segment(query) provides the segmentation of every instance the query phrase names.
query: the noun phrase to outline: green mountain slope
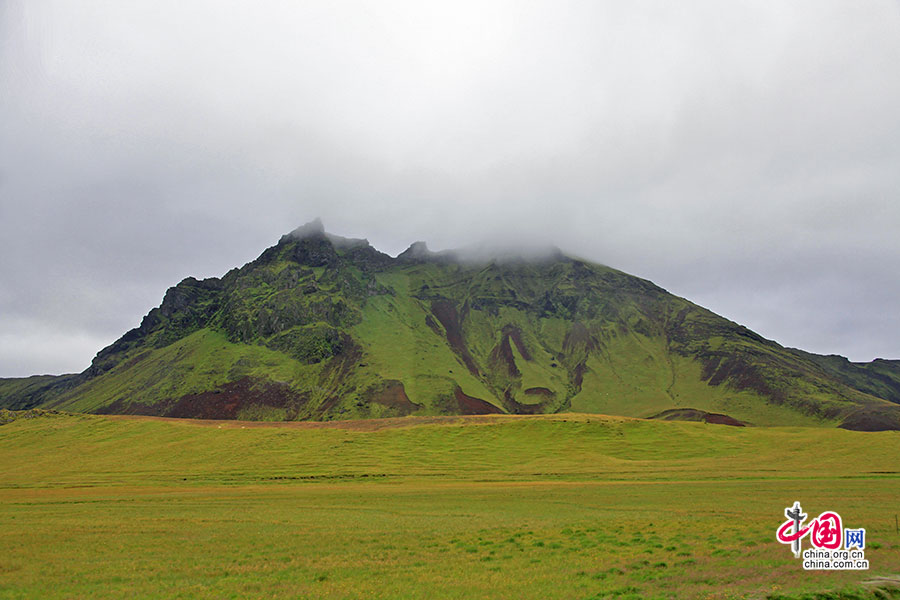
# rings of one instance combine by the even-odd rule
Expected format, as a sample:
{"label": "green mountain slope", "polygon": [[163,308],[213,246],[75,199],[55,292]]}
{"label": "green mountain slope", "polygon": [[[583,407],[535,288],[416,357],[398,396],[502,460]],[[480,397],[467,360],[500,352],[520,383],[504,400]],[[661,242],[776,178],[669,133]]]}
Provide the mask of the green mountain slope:
{"label": "green mountain slope", "polygon": [[219,278],[182,280],[136,328],[99,353],[84,374],[0,381],[0,406],[19,409],[37,406],[75,411],[195,417],[288,420],[447,414],[589,412],[648,417],[676,409],[693,409],[759,425],[839,425],[861,429],[900,428],[900,362],[879,360],[865,366],[785,348],[635,276],[553,252],[530,258],[471,259],[454,252],[432,253],[420,242],[394,259],[362,241],[327,235],[317,221],[288,234],[254,261]]}

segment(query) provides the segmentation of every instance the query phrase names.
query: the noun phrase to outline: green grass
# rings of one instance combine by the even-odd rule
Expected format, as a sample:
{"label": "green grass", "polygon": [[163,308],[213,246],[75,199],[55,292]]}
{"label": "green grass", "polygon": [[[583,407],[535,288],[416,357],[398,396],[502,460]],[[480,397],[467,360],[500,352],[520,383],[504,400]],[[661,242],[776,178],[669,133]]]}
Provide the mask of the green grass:
{"label": "green grass", "polygon": [[592,369],[586,374],[582,391],[572,399],[572,411],[622,415],[646,418],[673,407],[690,408],[725,414],[753,425],[774,426],[835,426],[835,421],[796,411],[789,406],[776,404],[752,390],[736,390],[726,386],[711,386],[701,378],[700,364],[690,358],[664,353],[664,341],[637,335],[630,335],[612,340],[607,348],[609,359],[606,363],[592,358],[587,365]]}
{"label": "green grass", "polygon": [[33,389],[38,388],[54,380],[57,376],[49,375],[36,375],[36,376],[17,378],[0,378],[0,393],[11,396],[18,394],[27,393]]}
{"label": "green grass", "polygon": [[203,392],[246,376],[258,376],[286,382],[302,379],[304,375],[317,369],[293,360],[283,354],[258,345],[238,344],[229,342],[222,333],[206,329],[201,329],[165,347],[138,351],[103,376],[90,380],[69,396],[64,396],[53,404],[54,408],[84,412],[95,410],[116,400],[122,398],[141,404],[152,404],[163,400],[174,399],[186,394]]}
{"label": "green grass", "polygon": [[363,310],[363,320],[353,328],[354,337],[362,343],[366,352],[366,366],[361,368],[362,376],[376,381],[378,377],[402,381],[406,392],[412,402],[426,407],[424,413],[435,413],[433,406],[437,397],[452,395],[455,385],[459,384],[465,393],[490,401],[494,399],[481,380],[471,375],[460,362],[449,346],[426,325],[427,312],[420,302],[410,296],[410,281],[407,275],[400,273],[378,275],[377,282],[390,288],[395,294],[370,297]]}
{"label": "green grass", "polygon": [[[870,434],[823,428],[733,428],[695,423],[653,422],[586,415],[415,418],[333,424],[254,425],[238,422],[200,422],[121,417],[45,415],[0,425],[0,598],[576,598],[801,598],[831,590],[859,594],[861,580],[900,572],[900,538],[893,529],[899,491],[900,433]],[[773,540],[785,508],[796,499],[812,514],[835,509],[849,526],[867,527],[869,572],[804,572],[787,548]]]}

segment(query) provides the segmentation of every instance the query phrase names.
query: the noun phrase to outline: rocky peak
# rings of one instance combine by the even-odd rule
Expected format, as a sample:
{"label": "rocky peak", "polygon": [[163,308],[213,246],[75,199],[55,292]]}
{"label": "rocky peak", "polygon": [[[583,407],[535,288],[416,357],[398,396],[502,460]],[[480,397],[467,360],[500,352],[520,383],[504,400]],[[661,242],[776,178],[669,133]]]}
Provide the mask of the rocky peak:
{"label": "rocky peak", "polygon": [[367,239],[363,238],[348,238],[328,233],[324,235],[333,245],[336,249],[340,249],[342,250],[347,249],[366,248],[371,246]]}
{"label": "rocky peak", "polygon": [[285,235],[280,239],[279,243],[285,243],[291,241],[298,241],[308,239],[324,238],[326,234],[322,220],[318,217],[313,220],[295,229],[291,232]]}
{"label": "rocky peak", "polygon": [[426,242],[422,241],[416,241],[409,248],[402,253],[398,255],[397,259],[407,262],[414,262],[426,260],[436,255],[428,249]]}

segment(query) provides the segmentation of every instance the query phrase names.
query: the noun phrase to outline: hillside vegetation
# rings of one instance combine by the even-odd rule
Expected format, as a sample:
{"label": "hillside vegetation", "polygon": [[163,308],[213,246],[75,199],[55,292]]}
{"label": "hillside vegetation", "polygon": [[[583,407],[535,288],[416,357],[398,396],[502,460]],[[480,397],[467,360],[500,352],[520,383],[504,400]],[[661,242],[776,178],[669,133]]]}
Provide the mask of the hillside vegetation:
{"label": "hillside vegetation", "polygon": [[432,253],[420,242],[395,259],[375,250],[367,242],[328,235],[317,221],[288,234],[254,261],[219,278],[182,280],[137,327],[100,352],[84,374],[0,381],[0,406],[15,409],[38,407],[84,412],[265,420],[323,420],[414,415],[587,412],[647,417],[677,408],[725,415],[749,425],[834,425],[871,430],[900,428],[900,361],[880,361],[864,365],[785,348],[645,280],[556,252],[529,258],[472,259],[454,252]]}

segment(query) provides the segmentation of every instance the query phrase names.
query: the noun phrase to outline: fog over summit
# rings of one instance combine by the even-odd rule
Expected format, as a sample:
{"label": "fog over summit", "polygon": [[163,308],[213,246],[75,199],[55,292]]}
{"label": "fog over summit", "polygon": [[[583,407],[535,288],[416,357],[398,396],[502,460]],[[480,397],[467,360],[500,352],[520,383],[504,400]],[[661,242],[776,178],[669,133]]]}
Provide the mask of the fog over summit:
{"label": "fog over summit", "polygon": [[0,379],[0,409],[54,408],[104,413],[211,419],[333,420],[443,414],[478,415],[505,413],[525,415],[568,411],[650,418],[684,418],[739,426],[784,424],[827,425],[869,431],[900,430],[900,360],[863,363],[791,349],[640,278],[606,266],[567,257],[561,252],[486,247],[432,252],[420,241],[395,258],[376,249],[365,240],[332,235],[318,218],[286,234],[251,261],[218,277],[182,279],[131,329],[97,352],[89,367],[79,374],[21,379]]}
{"label": "fog over summit", "polygon": [[[515,244],[511,242],[488,242],[452,249],[437,251],[430,250],[426,241],[416,241],[396,257],[406,261],[422,261],[455,262],[476,264],[485,263],[545,262],[561,259],[565,257],[562,251],[554,246]],[[337,248],[349,248],[361,246],[373,247],[366,238],[347,238],[327,231],[321,218],[317,218],[300,226],[280,238],[279,244],[308,239],[326,239]]]}
{"label": "fog over summit", "polygon": [[439,251],[431,251],[425,241],[413,242],[408,249],[398,255],[401,260],[408,260],[456,262],[473,265],[495,263],[503,264],[523,262],[528,263],[537,263],[554,261],[566,258],[562,251],[554,246],[517,246],[510,244],[484,243]]}
{"label": "fog over summit", "polygon": [[490,247],[467,255],[505,257],[548,246],[643,277],[784,344],[859,360],[900,357],[900,240],[900,69],[900,5],[893,1],[728,5],[716,2],[615,4],[493,1],[434,5],[408,1],[270,4],[197,2],[33,3],[15,0],[0,6],[0,376],[83,370],[96,351],[136,324],[174,281],[220,275],[256,256],[292,227],[320,215],[330,230],[396,257],[421,239],[433,250]]}

